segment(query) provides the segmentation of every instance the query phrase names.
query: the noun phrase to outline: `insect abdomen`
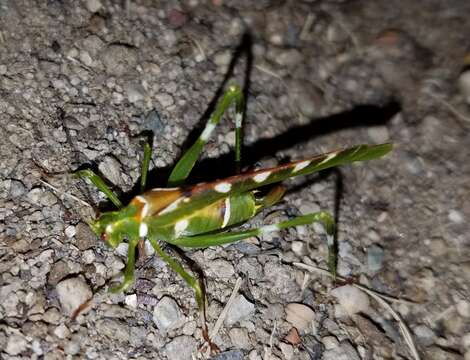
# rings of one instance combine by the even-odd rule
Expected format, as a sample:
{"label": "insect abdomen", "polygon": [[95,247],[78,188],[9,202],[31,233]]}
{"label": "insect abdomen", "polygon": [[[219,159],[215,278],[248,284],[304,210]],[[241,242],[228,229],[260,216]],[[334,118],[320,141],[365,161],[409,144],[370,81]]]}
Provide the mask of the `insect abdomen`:
{"label": "insect abdomen", "polygon": [[251,192],[227,197],[218,201],[195,212],[189,216],[180,219],[167,227],[168,232],[173,232],[173,237],[189,236],[202,234],[217,230],[223,229],[232,225],[240,223],[250,218],[256,213],[254,196]]}

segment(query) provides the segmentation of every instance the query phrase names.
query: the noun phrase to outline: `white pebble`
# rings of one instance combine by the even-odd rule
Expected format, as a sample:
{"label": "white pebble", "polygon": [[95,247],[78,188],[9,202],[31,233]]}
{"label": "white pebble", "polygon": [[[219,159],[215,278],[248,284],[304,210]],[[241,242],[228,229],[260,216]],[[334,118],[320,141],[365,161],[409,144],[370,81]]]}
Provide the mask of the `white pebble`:
{"label": "white pebble", "polygon": [[75,310],[91,298],[93,294],[90,288],[86,282],[80,278],[77,277],[64,280],[57,284],[56,288],[59,298],[59,300],[65,313],[71,316]]}
{"label": "white pebble", "polygon": [[313,321],[315,317],[315,312],[309,307],[303,304],[297,303],[290,303],[285,307],[286,315],[286,320],[294,326],[297,330],[302,331],[307,329]]}
{"label": "white pebble", "polygon": [[332,290],[331,293],[334,297],[336,297],[340,305],[349,315],[353,315],[360,312],[367,312],[370,304],[368,296],[363,292],[355,287],[350,285],[345,285]]}

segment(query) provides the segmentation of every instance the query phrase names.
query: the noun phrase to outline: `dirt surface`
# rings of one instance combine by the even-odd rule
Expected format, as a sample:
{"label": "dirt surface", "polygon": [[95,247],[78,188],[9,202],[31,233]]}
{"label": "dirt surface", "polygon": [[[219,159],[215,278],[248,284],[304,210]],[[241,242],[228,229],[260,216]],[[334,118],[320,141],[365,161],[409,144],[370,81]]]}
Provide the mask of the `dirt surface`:
{"label": "dirt surface", "polygon": [[[138,181],[144,131],[155,132],[151,184],[161,187],[174,162],[199,132],[226,80],[244,85],[247,96],[244,166],[265,166],[359,143],[394,142],[395,149],[387,158],[289,182],[291,190],[282,202],[249,223],[253,227],[321,209],[338,212],[339,274],[400,300],[391,305],[406,323],[422,359],[470,359],[470,259],[469,255],[470,177],[470,74],[463,71],[470,52],[469,1],[222,1],[26,1],[0,0],[0,297],[0,359],[188,359],[208,356],[199,350],[203,342],[195,302],[190,289],[155,255],[141,260],[136,271],[137,283],[125,294],[108,294],[108,286],[118,279],[125,263],[125,245],[114,251],[96,238],[87,225],[94,211],[74,197],[103,210],[110,206],[92,186],[72,175],[81,166],[95,166],[127,200]],[[330,277],[295,267],[293,261],[326,269],[326,246],[313,227],[300,227],[231,245],[187,252],[203,268],[207,278],[209,328],[213,328],[239,279],[240,288],[214,341],[222,351],[215,359],[416,359],[400,332],[398,324],[383,305],[348,286],[336,288]],[[232,173],[233,124],[228,116],[217,129],[191,182],[221,178]],[[73,320],[70,316],[94,293],[92,302]]]}

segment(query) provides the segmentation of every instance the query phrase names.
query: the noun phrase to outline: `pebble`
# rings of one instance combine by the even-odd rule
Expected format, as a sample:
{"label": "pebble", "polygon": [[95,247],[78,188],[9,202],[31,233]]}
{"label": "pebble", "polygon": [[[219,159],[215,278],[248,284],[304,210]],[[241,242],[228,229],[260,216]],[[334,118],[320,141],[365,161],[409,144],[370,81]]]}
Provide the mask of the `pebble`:
{"label": "pebble", "polygon": [[355,287],[350,285],[346,285],[333,289],[331,292],[332,295],[337,298],[340,305],[349,315],[353,315],[360,312],[367,312],[370,304],[368,296],[363,292]]}
{"label": "pebble", "polygon": [[11,180],[9,193],[10,191],[10,197],[13,199],[21,197],[26,191],[26,189],[22,182],[21,182],[17,180]]}
{"label": "pebble", "polygon": [[383,143],[389,141],[390,137],[389,132],[386,126],[371,126],[373,127],[369,127],[367,131],[368,133],[369,138],[375,143]]}
{"label": "pebble", "polygon": [[174,99],[171,95],[164,93],[159,94],[155,95],[156,100],[160,103],[163,108],[167,108],[173,105],[174,103]]}
{"label": "pebble", "polygon": [[42,317],[45,322],[52,324],[58,324],[60,320],[61,316],[60,312],[55,308],[51,308],[45,312]]}
{"label": "pebble", "polygon": [[64,352],[69,355],[77,355],[80,351],[80,343],[77,341],[71,340],[66,343],[64,347]]}
{"label": "pebble", "polygon": [[338,348],[339,342],[336,337],[332,336],[326,336],[322,338],[321,341],[324,346],[326,350],[330,350],[336,348],[337,346]]}
{"label": "pebble", "polygon": [[95,13],[99,11],[102,7],[102,4],[100,0],[86,0],[85,5],[88,11]]}
{"label": "pebble", "polygon": [[417,338],[420,344],[421,344],[426,347],[431,345],[435,342],[436,336],[432,329],[427,326],[423,324],[416,326],[413,330],[413,331]]}
{"label": "pebble", "polygon": [[64,232],[66,236],[66,237],[70,238],[74,237],[76,233],[76,229],[75,226],[71,225],[65,228]]}
{"label": "pebble", "polygon": [[43,189],[39,188],[34,188],[29,192],[27,196],[31,204],[36,205],[40,205],[49,207],[57,203],[57,199],[52,193],[48,191],[44,191]]}
{"label": "pebble", "polygon": [[53,333],[59,338],[62,339],[64,339],[70,336],[70,332],[66,325],[62,324],[55,328]]}
{"label": "pebble", "polygon": [[105,68],[106,72],[111,75],[121,76],[135,69],[138,60],[136,50],[130,47],[125,46],[117,44],[113,44],[106,48],[102,54],[101,59]]}
{"label": "pebble", "polygon": [[469,332],[464,335],[463,335],[461,340],[461,344],[464,349],[469,349],[470,351],[470,332]]}
{"label": "pebble", "polygon": [[243,352],[240,350],[231,350],[219,354],[213,357],[212,356],[212,360],[243,360],[244,358]]}
{"label": "pebble", "polygon": [[164,351],[168,359],[177,360],[192,360],[192,352],[196,349],[197,345],[197,341],[193,337],[184,335],[173,338],[169,343],[165,345]]}
{"label": "pebble", "polygon": [[323,355],[322,359],[327,360],[360,360],[359,356],[356,349],[347,341],[342,341],[338,347],[325,351]]}
{"label": "pebble", "polygon": [[164,296],[158,303],[155,307],[153,313],[153,319],[158,329],[162,332],[166,332],[170,330],[174,329],[182,325],[184,321],[184,316],[176,301],[171,298],[172,297]]}
{"label": "pebble", "polygon": [[248,318],[255,312],[255,308],[254,304],[250,302],[242,295],[238,295],[235,299],[228,311],[225,321],[225,324],[229,327],[233,325],[238,322]]}
{"label": "pebble", "polygon": [[449,211],[448,215],[448,219],[452,222],[458,224],[460,224],[464,222],[464,218],[461,212],[453,209]]}
{"label": "pebble", "polygon": [[370,246],[367,250],[367,266],[369,271],[374,273],[378,271],[382,268],[383,264],[384,252],[383,248],[375,244]]}
{"label": "pebble", "polygon": [[67,315],[71,315],[77,308],[88,300],[93,296],[91,289],[85,281],[78,277],[77,277],[64,280],[57,284],[56,288],[59,298],[61,304],[64,311]]}
{"label": "pebble", "polygon": [[294,358],[294,349],[292,345],[287,344],[283,342],[279,342],[279,347],[283,355],[283,358],[287,360],[290,360]]}
{"label": "pebble", "polygon": [[252,347],[248,333],[248,330],[245,328],[233,328],[229,330],[229,336],[231,340],[232,345],[236,348],[238,348],[246,350],[250,349]]}
{"label": "pebble", "polygon": [[470,317],[470,302],[465,300],[460,300],[456,305],[456,309],[458,314],[463,317],[467,318]]}
{"label": "pebble", "polygon": [[142,116],[143,123],[143,127],[146,129],[153,131],[154,134],[158,134],[162,132],[164,128],[164,124],[159,113],[155,108],[148,113],[146,115]]}
{"label": "pebble", "polygon": [[13,334],[9,336],[7,344],[5,349],[4,350],[7,354],[12,355],[17,355],[21,353],[27,349],[28,345],[28,344],[24,336],[17,334]]}
{"label": "pebble", "polygon": [[207,263],[208,268],[207,271],[207,275],[211,277],[227,279],[232,278],[235,273],[235,272],[234,268],[232,264],[226,260],[220,259],[216,259]]}
{"label": "pebble", "polygon": [[294,326],[297,330],[302,331],[307,329],[311,324],[314,320],[315,316],[315,312],[309,307],[303,304],[297,303],[291,303],[287,305],[285,310],[286,314],[286,320]]}
{"label": "pebble", "polygon": [[129,103],[133,103],[133,104],[143,100],[145,96],[146,91],[145,90],[141,84],[131,83],[126,86],[126,91]]}
{"label": "pebble", "polygon": [[115,340],[121,342],[128,342],[130,337],[130,329],[129,325],[125,322],[116,319],[106,318],[100,320],[96,322],[96,331],[102,335],[106,336],[110,339]]}
{"label": "pebble", "polygon": [[138,304],[137,299],[137,295],[135,294],[130,294],[132,295],[127,295],[124,300],[126,305],[134,309],[136,309]]}
{"label": "pebble", "polygon": [[470,104],[470,70],[468,70],[461,73],[458,80],[458,86],[460,91],[464,97],[465,101],[469,104]]}
{"label": "pebble", "polygon": [[81,222],[76,225],[75,244],[79,250],[83,251],[88,249],[96,245],[97,241],[97,235],[91,230],[90,226],[82,222]]}
{"label": "pebble", "polygon": [[108,180],[115,185],[121,184],[121,179],[122,169],[120,164],[114,157],[110,156],[105,156],[103,160],[99,163],[98,167],[101,173],[105,175]]}

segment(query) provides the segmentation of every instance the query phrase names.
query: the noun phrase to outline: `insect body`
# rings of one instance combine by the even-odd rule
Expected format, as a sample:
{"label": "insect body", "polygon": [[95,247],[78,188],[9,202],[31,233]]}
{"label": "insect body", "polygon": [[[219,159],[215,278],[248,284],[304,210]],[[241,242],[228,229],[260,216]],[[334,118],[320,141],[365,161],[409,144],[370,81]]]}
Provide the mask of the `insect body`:
{"label": "insect body", "polygon": [[[203,288],[197,278],[189,274],[177,261],[164,251],[160,245],[161,241],[180,247],[205,247],[230,243],[254,236],[290,227],[320,222],[325,228],[328,240],[329,254],[328,264],[331,272],[336,273],[336,259],[333,242],[334,228],[333,218],[326,212],[318,212],[297,217],[279,223],[241,231],[233,230],[234,226],[245,222],[267,207],[271,206],[282,198],[285,189],[279,183],[291,177],[305,175],[321,170],[344,164],[378,158],[389,152],[393,148],[391,144],[371,145],[360,145],[311,157],[276,167],[238,174],[222,180],[186,187],[182,185],[188,176],[215,127],[231,104],[235,102],[235,159],[238,169],[241,157],[241,135],[243,100],[242,91],[236,86],[231,86],[218,104],[215,111],[200,136],[189,150],[184,154],[171,173],[168,188],[158,188],[149,190],[134,198],[127,206],[123,206],[117,197],[96,174],[89,170],[80,171],[79,175],[89,178],[116,206],[118,210],[104,213],[91,225],[95,233],[103,238],[114,248],[124,241],[128,242],[128,257],[124,275],[124,282],[113,291],[121,291],[126,289],[133,283],[136,247],[141,239],[147,238],[160,256],[195,290],[198,307],[204,312],[205,296]],[[150,145],[145,145],[140,188],[145,189],[147,174],[151,153]],[[260,197],[258,189],[269,184],[274,184],[266,194]]]}

